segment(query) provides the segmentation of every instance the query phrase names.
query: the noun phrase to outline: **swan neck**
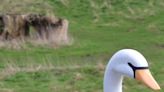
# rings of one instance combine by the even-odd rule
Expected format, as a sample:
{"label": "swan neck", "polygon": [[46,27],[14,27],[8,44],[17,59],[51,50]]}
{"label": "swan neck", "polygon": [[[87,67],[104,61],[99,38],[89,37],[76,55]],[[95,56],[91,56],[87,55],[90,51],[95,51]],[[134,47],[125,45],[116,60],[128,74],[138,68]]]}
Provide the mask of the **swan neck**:
{"label": "swan neck", "polygon": [[110,70],[109,68],[106,72],[105,70],[104,83],[104,92],[122,92],[122,86],[123,76],[115,72]]}

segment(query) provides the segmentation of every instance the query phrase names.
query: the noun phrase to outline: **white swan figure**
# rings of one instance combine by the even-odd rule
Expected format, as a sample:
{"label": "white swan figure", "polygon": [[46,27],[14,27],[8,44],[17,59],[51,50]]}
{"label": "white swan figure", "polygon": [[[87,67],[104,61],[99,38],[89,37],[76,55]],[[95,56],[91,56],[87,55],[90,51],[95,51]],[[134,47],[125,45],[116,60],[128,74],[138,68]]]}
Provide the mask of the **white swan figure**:
{"label": "white swan figure", "polygon": [[146,60],[143,55],[138,52],[138,51],[131,49],[124,49],[117,52],[117,53],[113,55],[108,64],[106,68],[105,74],[104,77],[104,92],[122,92],[122,85],[123,77],[125,76],[133,78],[141,81],[150,88],[154,89],[155,90],[160,90],[160,86],[158,84],[152,76],[148,68],[148,64]]}

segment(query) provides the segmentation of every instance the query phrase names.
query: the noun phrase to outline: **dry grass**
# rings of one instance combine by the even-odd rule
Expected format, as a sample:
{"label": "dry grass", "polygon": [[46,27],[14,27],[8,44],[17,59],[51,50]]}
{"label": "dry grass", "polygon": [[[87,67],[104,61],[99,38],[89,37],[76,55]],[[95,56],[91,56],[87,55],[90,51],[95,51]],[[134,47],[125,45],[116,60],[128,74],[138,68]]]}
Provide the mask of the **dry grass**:
{"label": "dry grass", "polygon": [[[108,17],[108,15],[121,16],[127,19],[134,20],[141,20],[141,21],[146,18],[151,16],[155,16],[157,13],[157,7],[164,7],[164,2],[162,1],[156,1],[156,2],[153,0],[145,1],[148,3],[143,3],[144,7],[141,5],[140,7],[136,7],[134,6],[141,3],[138,1],[131,0],[127,0],[123,1],[121,5],[123,6],[121,7],[125,9],[121,11],[118,9],[114,9],[118,6],[115,6],[115,3],[120,3],[119,0],[114,1],[108,0],[102,0],[102,3],[98,3],[97,1],[91,0],[90,1],[89,0],[90,4],[90,5],[92,9],[92,14],[94,19],[93,22],[99,22],[101,19],[101,17],[104,12],[104,9]],[[134,3],[134,5],[130,4],[133,3]]]}
{"label": "dry grass", "polygon": [[[38,64],[30,63],[30,62],[24,66],[20,66],[15,63],[11,62],[14,60],[9,60],[11,59],[7,60],[8,61],[4,66],[4,68],[0,70],[0,80],[2,80],[8,77],[13,76],[17,73],[22,72],[34,72],[47,71],[51,71],[51,70],[55,71],[59,71],[61,73],[62,73],[61,71],[64,71],[62,72],[66,71],[71,70],[71,71],[84,69],[92,69],[98,72],[103,75],[104,74],[105,66],[102,62],[98,62],[98,63],[94,65],[90,65],[86,64],[80,65],[77,63],[76,65],[75,63],[68,65],[69,64],[60,65],[54,64],[50,61],[46,61],[45,59],[44,63],[41,64],[37,63]],[[85,79],[85,76],[79,71],[80,72],[75,72],[74,75],[73,74],[75,80],[81,80]],[[31,61],[33,61],[32,59]]]}
{"label": "dry grass", "polygon": [[14,92],[12,89],[4,88],[0,88],[0,92]]}
{"label": "dry grass", "polygon": [[53,9],[51,5],[49,5],[49,3],[44,0],[1,0],[0,7],[0,12],[3,13],[15,13],[13,14],[17,13],[15,14],[30,13],[43,13],[45,14],[49,13],[53,13]]}
{"label": "dry grass", "polygon": [[[18,49],[26,49],[28,48],[27,44],[30,44],[34,46],[43,46],[57,48],[55,47],[60,47],[62,45],[71,45],[73,41],[73,40],[68,34],[68,28],[69,24],[68,20],[64,19],[63,20],[62,25],[58,25],[60,26],[54,28],[54,27],[49,26],[47,27],[46,25],[46,30],[42,31],[46,33],[44,33],[43,32],[43,36],[37,35],[39,34],[35,31],[37,30],[30,30],[30,37],[27,37],[23,39],[24,38],[14,38],[11,40],[1,40],[0,43],[0,48]],[[47,34],[45,34],[48,33],[48,37],[47,38]],[[47,33],[46,31],[48,31]]]}
{"label": "dry grass", "polygon": [[148,31],[156,33],[160,33],[160,31],[157,25],[152,23],[148,25],[147,28]]}
{"label": "dry grass", "polygon": [[[55,37],[54,37],[50,39],[43,39],[37,38],[33,39],[35,38],[30,38],[26,40],[18,40],[14,39],[9,41],[0,41],[0,48],[14,49],[16,50],[27,49],[31,48],[28,46],[31,45],[35,47],[45,47],[43,46],[53,48],[57,48],[61,46],[70,45],[72,45],[73,41],[73,38],[69,37],[68,36],[66,40],[64,40],[61,38],[57,36]],[[56,33],[55,35],[57,35]]]}
{"label": "dry grass", "polygon": [[68,7],[70,2],[68,1],[70,0],[59,0],[64,6]]}

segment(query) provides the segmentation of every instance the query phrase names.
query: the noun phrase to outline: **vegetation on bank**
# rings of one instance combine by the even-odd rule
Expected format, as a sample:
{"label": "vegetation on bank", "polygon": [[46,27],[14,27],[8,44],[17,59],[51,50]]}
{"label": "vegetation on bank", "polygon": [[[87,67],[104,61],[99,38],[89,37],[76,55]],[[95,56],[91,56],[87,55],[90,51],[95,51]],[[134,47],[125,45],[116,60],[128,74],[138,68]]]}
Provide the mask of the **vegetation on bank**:
{"label": "vegetation on bank", "polygon": [[[126,48],[130,48],[135,49],[141,52],[147,59],[149,63],[151,71],[155,78],[159,83],[162,89],[164,86],[164,77],[163,73],[164,69],[163,67],[164,63],[163,61],[164,53],[164,26],[163,28],[164,20],[164,1],[162,0],[94,0],[36,0],[3,0],[0,7],[1,12],[9,11],[28,12],[48,13],[68,19],[70,24],[69,29],[69,36],[73,39],[73,43],[61,47],[53,48],[42,46],[34,46],[28,45],[19,50],[3,48],[0,49],[0,91],[3,92],[71,92],[103,92],[103,75],[105,66],[113,53],[121,49]],[[154,92],[137,82],[132,79],[126,79],[123,88],[125,92],[137,92],[141,91],[148,92]],[[23,8],[18,8],[17,6],[21,6]],[[11,7],[13,2],[13,8]],[[6,8],[4,7],[9,6]],[[49,7],[51,8],[44,8]]]}

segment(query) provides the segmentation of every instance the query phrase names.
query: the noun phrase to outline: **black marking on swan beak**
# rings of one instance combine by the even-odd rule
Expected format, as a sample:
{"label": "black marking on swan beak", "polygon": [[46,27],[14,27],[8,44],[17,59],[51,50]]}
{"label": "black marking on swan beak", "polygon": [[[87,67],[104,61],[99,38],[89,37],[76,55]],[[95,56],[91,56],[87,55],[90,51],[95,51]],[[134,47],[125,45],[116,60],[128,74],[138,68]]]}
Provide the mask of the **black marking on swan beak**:
{"label": "black marking on swan beak", "polygon": [[136,69],[137,70],[148,69],[150,67],[137,67],[133,65],[130,63],[127,64],[132,68],[134,75],[134,79],[136,75],[135,74]]}

